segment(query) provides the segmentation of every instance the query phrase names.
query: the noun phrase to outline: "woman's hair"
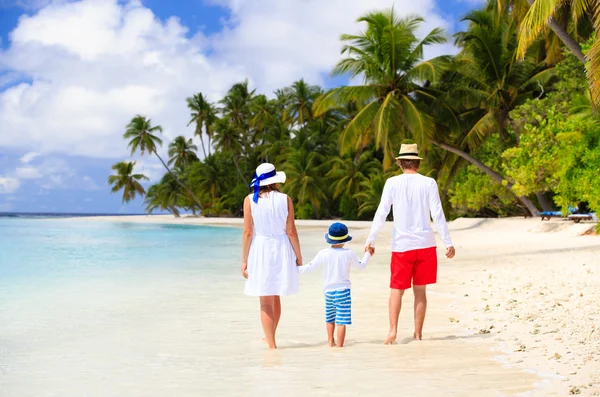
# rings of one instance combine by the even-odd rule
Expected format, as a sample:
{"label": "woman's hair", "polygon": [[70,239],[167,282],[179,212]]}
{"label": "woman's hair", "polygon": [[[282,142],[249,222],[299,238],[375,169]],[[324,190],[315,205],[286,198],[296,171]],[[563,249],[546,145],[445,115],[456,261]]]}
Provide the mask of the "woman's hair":
{"label": "woman's hair", "polygon": [[419,170],[421,160],[415,159],[398,159],[398,164],[403,170],[407,169],[417,171]]}
{"label": "woman's hair", "polygon": [[274,191],[281,192],[281,189],[280,184],[276,183],[268,185],[264,186],[261,186],[260,189],[259,194],[261,195],[264,193],[268,193]]}

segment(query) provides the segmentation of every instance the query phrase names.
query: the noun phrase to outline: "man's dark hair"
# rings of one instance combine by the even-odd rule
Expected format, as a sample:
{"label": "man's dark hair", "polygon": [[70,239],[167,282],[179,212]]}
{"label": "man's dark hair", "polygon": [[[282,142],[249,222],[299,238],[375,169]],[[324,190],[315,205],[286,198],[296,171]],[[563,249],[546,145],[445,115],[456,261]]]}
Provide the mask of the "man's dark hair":
{"label": "man's dark hair", "polygon": [[421,160],[415,159],[399,159],[398,162],[399,166],[404,170],[404,169],[408,169],[416,171],[418,171],[418,170],[420,166]]}

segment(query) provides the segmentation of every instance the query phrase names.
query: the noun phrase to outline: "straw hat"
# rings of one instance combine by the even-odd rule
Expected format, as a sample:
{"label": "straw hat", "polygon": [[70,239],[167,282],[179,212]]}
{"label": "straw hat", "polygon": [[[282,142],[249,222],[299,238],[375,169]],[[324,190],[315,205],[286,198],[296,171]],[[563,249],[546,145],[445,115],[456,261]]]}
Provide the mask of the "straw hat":
{"label": "straw hat", "polygon": [[422,160],[422,158],[418,156],[418,145],[416,144],[402,144],[400,149],[399,156],[395,158],[398,160]]}

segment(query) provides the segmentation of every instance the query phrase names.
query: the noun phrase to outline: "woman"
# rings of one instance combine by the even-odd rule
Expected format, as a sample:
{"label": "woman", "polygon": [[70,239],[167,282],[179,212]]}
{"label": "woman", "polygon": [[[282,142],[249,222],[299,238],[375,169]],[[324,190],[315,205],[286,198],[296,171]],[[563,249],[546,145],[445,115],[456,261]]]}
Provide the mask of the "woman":
{"label": "woman", "polygon": [[285,182],[286,176],[284,172],[277,172],[273,164],[265,163],[258,167],[250,187],[255,191],[244,200],[244,224],[242,254],[242,275],[247,279],[244,292],[247,295],[260,297],[261,319],[266,341],[270,349],[276,349],[275,335],[281,314],[280,296],[284,296],[297,293],[298,287],[298,273],[296,267],[303,265],[299,241],[295,224],[292,200],[280,191],[280,184]]}

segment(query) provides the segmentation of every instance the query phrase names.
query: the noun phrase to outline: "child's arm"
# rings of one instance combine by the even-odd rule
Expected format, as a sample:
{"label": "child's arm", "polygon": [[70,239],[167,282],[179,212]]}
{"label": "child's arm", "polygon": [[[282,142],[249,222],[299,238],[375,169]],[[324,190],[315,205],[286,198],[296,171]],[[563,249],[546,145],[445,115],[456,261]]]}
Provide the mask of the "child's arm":
{"label": "child's arm", "polygon": [[352,264],[352,266],[358,269],[359,270],[363,270],[366,266],[371,256],[370,250],[366,252],[365,252],[362,259],[360,259],[357,255],[353,253]]}
{"label": "child's arm", "polygon": [[320,253],[318,253],[315,257],[309,264],[297,267],[299,272],[299,273],[303,274],[304,273],[309,273],[319,266],[320,266],[322,261],[320,257]]}

